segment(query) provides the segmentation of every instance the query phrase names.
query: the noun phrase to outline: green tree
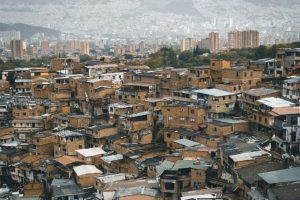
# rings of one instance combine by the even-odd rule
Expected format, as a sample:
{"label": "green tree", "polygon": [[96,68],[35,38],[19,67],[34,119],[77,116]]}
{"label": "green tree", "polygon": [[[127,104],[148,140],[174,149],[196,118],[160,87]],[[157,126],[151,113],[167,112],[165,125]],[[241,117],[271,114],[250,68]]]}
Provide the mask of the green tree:
{"label": "green tree", "polygon": [[180,61],[186,62],[190,60],[193,56],[193,55],[191,51],[182,51],[184,52],[180,53],[179,58]]}
{"label": "green tree", "polygon": [[262,45],[257,48],[256,47],[254,53],[254,57],[255,59],[259,59],[266,58],[268,55],[268,48],[266,46]]}
{"label": "green tree", "polygon": [[134,59],[133,58],[133,55],[129,54],[126,54],[124,55],[125,59],[130,60]]}
{"label": "green tree", "polygon": [[92,61],[94,59],[90,56],[88,55],[80,55],[80,62]]}

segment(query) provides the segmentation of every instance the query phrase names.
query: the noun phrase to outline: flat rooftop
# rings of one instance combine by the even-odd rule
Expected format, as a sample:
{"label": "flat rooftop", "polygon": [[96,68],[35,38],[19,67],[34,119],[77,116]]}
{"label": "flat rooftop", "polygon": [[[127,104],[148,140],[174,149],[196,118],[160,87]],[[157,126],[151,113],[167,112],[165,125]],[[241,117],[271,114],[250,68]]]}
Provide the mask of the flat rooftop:
{"label": "flat rooftop", "polygon": [[220,97],[225,96],[235,95],[236,94],[227,91],[213,88],[214,89],[208,89],[194,90],[193,93],[202,94],[210,96]]}
{"label": "flat rooftop", "polygon": [[98,147],[96,148],[81,149],[75,150],[78,154],[80,154],[85,157],[89,157],[98,156],[106,154],[106,153],[102,148]]}
{"label": "flat rooftop", "polygon": [[296,107],[286,107],[274,108],[271,113],[273,116],[288,115],[293,115],[300,114],[300,106]]}
{"label": "flat rooftop", "polygon": [[258,88],[254,89],[251,89],[245,92],[245,94],[246,94],[257,97],[264,96],[266,95],[278,93],[278,91],[273,89],[265,88]]}
{"label": "flat rooftop", "polygon": [[262,173],[278,170],[285,169],[286,167],[286,165],[281,162],[275,161],[271,160],[273,161],[269,161],[257,164],[252,165],[238,169],[237,170],[238,173],[240,178],[249,184],[254,184],[257,179],[257,174]]}
{"label": "flat rooftop", "polygon": [[79,165],[81,166],[77,166],[73,168],[77,176],[81,176],[91,174],[102,174],[103,172],[95,167],[94,165]]}
{"label": "flat rooftop", "polygon": [[290,107],[295,106],[295,104],[289,101],[285,100],[281,98],[275,97],[271,97],[267,98],[264,98],[257,101],[272,108],[286,107]]}

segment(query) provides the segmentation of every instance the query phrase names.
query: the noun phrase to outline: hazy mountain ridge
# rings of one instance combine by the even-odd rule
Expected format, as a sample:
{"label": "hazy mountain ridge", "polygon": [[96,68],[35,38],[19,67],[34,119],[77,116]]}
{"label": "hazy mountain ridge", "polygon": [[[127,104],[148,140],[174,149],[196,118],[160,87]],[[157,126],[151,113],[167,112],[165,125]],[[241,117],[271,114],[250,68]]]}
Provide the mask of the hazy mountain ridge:
{"label": "hazy mountain ridge", "polygon": [[0,30],[3,31],[9,31],[13,30],[20,31],[21,33],[21,38],[28,38],[32,36],[37,33],[43,33],[48,37],[52,37],[59,38],[60,32],[60,31],[55,30],[47,28],[37,26],[33,26],[19,23],[15,24],[8,24],[0,23]]}
{"label": "hazy mountain ridge", "polygon": [[[242,28],[252,27],[257,28],[266,27],[266,29],[275,25],[279,27],[286,26],[300,25],[296,16],[300,14],[300,0],[290,0],[287,2],[276,0],[163,0],[94,0],[25,0],[0,0],[2,6],[0,14],[0,22],[7,23],[23,23],[53,28],[68,32],[81,31],[86,31],[99,32],[103,34],[135,34],[146,30],[150,30],[154,32],[171,31],[175,33],[182,33],[187,27],[194,28],[190,25],[193,21],[195,30],[196,31],[203,29],[219,29],[224,28],[225,23],[233,22],[233,28],[238,25]],[[217,20],[213,27],[209,24],[215,17]]]}

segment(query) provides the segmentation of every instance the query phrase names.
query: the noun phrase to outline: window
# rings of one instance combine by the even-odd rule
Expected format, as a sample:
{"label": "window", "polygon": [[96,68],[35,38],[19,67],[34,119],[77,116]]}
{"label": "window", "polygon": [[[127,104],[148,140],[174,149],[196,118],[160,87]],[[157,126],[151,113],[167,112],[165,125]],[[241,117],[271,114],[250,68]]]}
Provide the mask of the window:
{"label": "window", "polygon": [[214,131],[217,131],[217,129],[218,128],[214,127]]}
{"label": "window", "polygon": [[180,108],[180,112],[183,112],[184,110],[184,108]]}
{"label": "window", "polygon": [[296,141],[296,132],[291,132],[291,141],[294,142]]}
{"label": "window", "polygon": [[168,120],[173,120],[173,117],[168,117]]}
{"label": "window", "polygon": [[262,120],[262,117],[259,117],[259,122],[263,121]]}
{"label": "window", "polygon": [[267,124],[267,118],[265,118],[265,124]]}
{"label": "window", "polygon": [[81,149],[82,149],[82,145],[79,145],[78,148]]}
{"label": "window", "polygon": [[181,117],[180,119],[181,121],[185,121],[185,117]]}
{"label": "window", "polygon": [[297,125],[297,117],[291,117],[291,125]]}
{"label": "window", "polygon": [[167,182],[166,184],[165,182],[165,189],[168,190],[174,190],[174,183]]}
{"label": "window", "polygon": [[193,114],[196,112],[193,110],[190,111],[192,115]]}
{"label": "window", "polygon": [[167,135],[167,138],[170,138],[171,136],[171,134],[169,132]]}
{"label": "window", "polygon": [[190,118],[191,123],[192,122],[195,122],[195,118]]}

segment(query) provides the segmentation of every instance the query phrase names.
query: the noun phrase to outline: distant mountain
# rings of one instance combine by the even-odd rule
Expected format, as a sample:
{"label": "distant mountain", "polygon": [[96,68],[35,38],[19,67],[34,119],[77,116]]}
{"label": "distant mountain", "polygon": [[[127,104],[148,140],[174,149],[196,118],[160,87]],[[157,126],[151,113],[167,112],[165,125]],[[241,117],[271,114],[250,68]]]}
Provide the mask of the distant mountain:
{"label": "distant mountain", "polygon": [[158,9],[159,11],[167,13],[171,13],[183,15],[190,15],[199,16],[199,11],[195,8],[194,3],[192,0],[173,0],[173,1],[166,5],[162,8]]}
{"label": "distant mountain", "polygon": [[21,33],[21,37],[22,39],[29,38],[35,34],[38,33],[43,33],[48,37],[52,37],[59,38],[60,34],[60,31],[55,30],[38,26],[33,26],[25,24],[20,23],[14,24],[10,24],[0,23],[0,31],[9,31],[13,30],[20,31]]}
{"label": "distant mountain", "polygon": [[52,28],[69,33],[89,34],[96,32],[103,35],[118,35],[128,37],[135,35],[147,36],[147,35],[170,35],[195,34],[200,33],[207,36],[207,31],[216,31],[225,32],[229,30],[240,29],[256,29],[262,32],[275,32],[272,30],[279,30],[280,34],[286,30],[300,31],[300,22],[297,17],[300,13],[300,0],[290,0],[286,1],[278,0],[79,0],[0,0],[0,22],[5,23],[21,23]]}

